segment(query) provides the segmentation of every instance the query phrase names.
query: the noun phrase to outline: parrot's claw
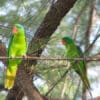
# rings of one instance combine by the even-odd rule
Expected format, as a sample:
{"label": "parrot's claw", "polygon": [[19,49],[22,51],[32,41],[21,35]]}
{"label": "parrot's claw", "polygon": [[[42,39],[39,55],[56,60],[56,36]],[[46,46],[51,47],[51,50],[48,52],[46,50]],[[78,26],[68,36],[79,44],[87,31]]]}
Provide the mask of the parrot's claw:
{"label": "parrot's claw", "polygon": [[24,57],[22,58],[27,59],[27,55],[26,54],[22,56]]}
{"label": "parrot's claw", "polygon": [[15,57],[13,56],[9,56],[13,59]]}

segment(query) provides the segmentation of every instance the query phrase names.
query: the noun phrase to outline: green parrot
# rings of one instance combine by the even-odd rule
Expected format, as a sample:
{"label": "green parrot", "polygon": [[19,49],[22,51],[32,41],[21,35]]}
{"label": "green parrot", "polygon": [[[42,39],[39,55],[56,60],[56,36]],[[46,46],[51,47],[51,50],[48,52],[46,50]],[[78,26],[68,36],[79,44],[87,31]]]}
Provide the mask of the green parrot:
{"label": "green parrot", "polygon": [[[13,34],[11,38],[10,39],[9,45],[8,48],[8,57],[25,56],[26,54],[27,49],[27,45],[26,41],[25,32],[23,26],[19,24],[15,24],[13,27],[12,32]],[[13,87],[15,78],[16,77],[16,73],[18,68],[18,66],[21,62],[23,60],[19,59],[8,59],[8,67],[6,72],[5,83],[5,88],[10,89]]]}
{"label": "green parrot", "polygon": [[[65,38],[62,38],[62,43],[66,48],[66,52],[65,57],[73,58],[78,57],[82,57],[82,52],[80,48],[76,46],[74,42],[71,38],[67,37],[63,37]],[[71,60],[70,62],[72,66],[72,68],[80,77],[83,83],[87,90],[88,89],[89,91],[90,87],[90,84],[88,79],[87,76],[86,68],[85,63],[84,61],[73,61]]]}

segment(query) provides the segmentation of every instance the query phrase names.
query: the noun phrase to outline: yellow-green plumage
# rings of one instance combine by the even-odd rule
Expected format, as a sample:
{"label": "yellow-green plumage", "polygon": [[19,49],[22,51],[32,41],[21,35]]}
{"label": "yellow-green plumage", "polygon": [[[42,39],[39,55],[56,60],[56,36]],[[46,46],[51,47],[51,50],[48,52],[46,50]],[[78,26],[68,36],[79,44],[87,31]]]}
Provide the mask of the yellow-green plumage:
{"label": "yellow-green plumage", "polygon": [[[13,34],[10,40],[10,42],[8,48],[8,56],[11,57],[22,56],[26,55],[27,47],[26,39],[25,34],[25,32],[23,26],[19,24],[15,24],[14,27],[16,28],[16,32],[13,32]],[[18,67],[18,66],[22,60],[20,59],[8,59],[8,66],[5,79],[5,88],[10,89],[13,87],[16,75],[16,74]]]}

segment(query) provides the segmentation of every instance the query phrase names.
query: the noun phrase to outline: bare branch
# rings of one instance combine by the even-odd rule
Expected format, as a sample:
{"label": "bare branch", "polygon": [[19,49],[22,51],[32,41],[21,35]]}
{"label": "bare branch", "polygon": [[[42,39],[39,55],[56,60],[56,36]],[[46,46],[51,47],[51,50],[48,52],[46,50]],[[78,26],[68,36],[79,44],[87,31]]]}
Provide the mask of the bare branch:
{"label": "bare branch", "polygon": [[[95,0],[91,0],[90,11],[89,11],[89,22],[88,23],[87,29],[85,34],[85,40],[86,40],[85,42],[87,42],[85,43],[85,47],[87,49],[87,47],[89,47],[90,44],[89,42],[90,40],[91,29],[92,29],[92,21],[93,21],[94,11],[95,10]],[[92,50],[90,49],[88,51],[86,50],[85,54],[89,55],[89,51]],[[90,48],[92,48],[93,45]],[[99,32],[99,31],[98,31]],[[93,44],[94,44],[94,43]]]}
{"label": "bare branch", "polygon": [[23,57],[25,56],[21,57],[17,57],[19,56],[13,57],[0,56],[1,61],[2,60],[9,59],[17,59],[30,60],[36,60],[49,61],[71,61],[69,60],[73,61],[71,60],[76,61],[82,61],[80,60],[84,61],[82,60],[89,61],[100,61],[100,57],[82,57],[68,58],[52,58],[38,57],[33,57],[27,56]]}
{"label": "bare branch", "polygon": [[[87,48],[84,53],[84,54],[90,50],[93,46],[94,44],[100,36],[100,34],[98,34],[93,41]],[[99,28],[99,30],[100,30],[100,29]],[[98,30],[98,32],[99,32],[99,31]]]}
{"label": "bare branch", "polygon": [[56,85],[60,83],[69,71],[71,68],[70,66],[63,74],[60,79],[57,80],[52,86],[46,94],[46,96],[54,89]]}
{"label": "bare branch", "polygon": [[81,16],[85,10],[87,6],[87,1],[85,1],[85,3],[81,10],[80,11],[80,12],[76,19],[73,32],[72,35],[73,40],[76,36],[76,35],[78,28],[78,24],[81,17]]}

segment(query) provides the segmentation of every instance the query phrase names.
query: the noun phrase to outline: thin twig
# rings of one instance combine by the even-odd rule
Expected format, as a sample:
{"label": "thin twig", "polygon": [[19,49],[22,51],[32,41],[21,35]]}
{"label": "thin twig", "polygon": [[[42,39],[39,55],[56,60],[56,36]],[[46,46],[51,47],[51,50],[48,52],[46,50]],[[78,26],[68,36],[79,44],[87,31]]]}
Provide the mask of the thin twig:
{"label": "thin twig", "polygon": [[80,25],[78,25],[81,17],[87,6],[87,0],[81,9],[76,19],[73,32],[72,34],[72,38],[75,39],[78,29],[78,26]]}
{"label": "thin twig", "polygon": [[[84,54],[90,50],[90,48],[92,48],[94,44],[100,36],[100,34],[98,34],[93,41],[88,47],[85,51]],[[98,33],[100,30],[99,28]]]}
{"label": "thin twig", "polygon": [[40,60],[49,61],[47,60],[52,61],[58,61],[63,60],[64,61],[68,60],[81,61],[85,60],[86,61],[100,61],[100,57],[83,57],[69,58],[53,58],[39,57],[35,57],[27,56],[23,56],[19,57],[21,56],[12,57],[0,56],[0,60],[5,59],[17,59],[30,60]]}
{"label": "thin twig", "polygon": [[74,95],[73,100],[76,100],[77,96],[78,93],[80,88],[81,80],[79,80],[78,85],[76,91],[76,93]]}
{"label": "thin twig", "polygon": [[60,81],[64,78],[71,68],[70,66],[63,74],[60,79],[57,80],[50,89],[46,94],[45,96],[47,96],[53,89],[59,82],[62,82]]}
{"label": "thin twig", "polygon": [[7,29],[13,29],[11,28],[13,27],[9,26],[0,25],[0,28],[4,29],[2,28]]}

